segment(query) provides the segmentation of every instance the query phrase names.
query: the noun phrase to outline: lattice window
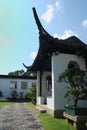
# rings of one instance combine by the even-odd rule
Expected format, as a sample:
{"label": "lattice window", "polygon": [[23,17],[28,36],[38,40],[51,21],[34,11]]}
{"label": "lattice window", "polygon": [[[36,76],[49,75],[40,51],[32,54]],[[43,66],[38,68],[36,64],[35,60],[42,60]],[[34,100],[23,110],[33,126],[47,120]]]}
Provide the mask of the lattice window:
{"label": "lattice window", "polygon": [[10,89],[17,89],[17,82],[13,81],[11,81],[10,84]]}
{"label": "lattice window", "polygon": [[27,82],[21,82],[21,89],[27,89]]}

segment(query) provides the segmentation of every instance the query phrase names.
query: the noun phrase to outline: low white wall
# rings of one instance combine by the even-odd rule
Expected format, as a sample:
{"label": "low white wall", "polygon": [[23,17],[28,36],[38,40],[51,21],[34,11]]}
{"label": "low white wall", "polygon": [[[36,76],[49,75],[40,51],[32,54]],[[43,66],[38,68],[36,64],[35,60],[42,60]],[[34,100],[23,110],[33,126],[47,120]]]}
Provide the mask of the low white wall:
{"label": "low white wall", "polygon": [[53,110],[54,110],[54,101],[52,97],[47,97],[47,107]]}
{"label": "low white wall", "polygon": [[38,96],[37,99],[37,105],[44,104],[44,97],[42,97]]}
{"label": "low white wall", "polygon": [[[30,90],[31,85],[32,87],[32,83],[35,83],[37,86],[37,80],[32,79],[34,80],[30,79],[19,79],[5,78],[0,78],[0,91],[2,91],[3,95],[3,96],[7,98],[11,96],[11,93],[13,89],[9,88],[11,87],[10,84],[11,86],[11,82],[17,82],[17,89],[15,89],[17,92],[20,98],[20,92],[23,92],[23,97],[25,97],[26,92],[29,92]],[[21,83],[23,82],[27,82],[27,88],[26,89],[22,89],[21,87]]]}

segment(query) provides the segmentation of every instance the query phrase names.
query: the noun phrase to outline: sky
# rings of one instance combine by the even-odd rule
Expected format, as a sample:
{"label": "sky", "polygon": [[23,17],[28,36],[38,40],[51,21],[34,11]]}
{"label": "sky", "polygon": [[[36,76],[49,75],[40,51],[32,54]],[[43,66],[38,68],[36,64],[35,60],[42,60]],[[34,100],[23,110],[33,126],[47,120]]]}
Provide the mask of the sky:
{"label": "sky", "polygon": [[13,72],[17,70],[21,70],[22,69],[26,71],[25,66],[24,68],[23,63],[28,66],[31,66],[37,54],[39,47],[39,35],[38,30],[33,14],[32,8],[35,7],[40,20],[43,26],[48,33],[55,37],[57,37],[60,39],[64,39],[69,37],[70,36],[74,35],[76,36],[85,43],[87,44],[87,0],[0,0],[0,74],[8,74],[9,72]]}

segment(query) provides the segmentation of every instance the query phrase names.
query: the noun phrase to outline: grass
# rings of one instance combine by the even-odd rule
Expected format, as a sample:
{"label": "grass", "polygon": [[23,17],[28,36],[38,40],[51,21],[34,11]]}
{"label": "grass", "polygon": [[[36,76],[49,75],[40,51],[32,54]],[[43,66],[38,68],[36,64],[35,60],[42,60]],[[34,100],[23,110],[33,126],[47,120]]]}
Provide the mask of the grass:
{"label": "grass", "polygon": [[40,114],[39,117],[41,121],[41,124],[44,129],[45,130],[77,130],[70,124],[66,124],[65,119],[59,119],[55,118],[50,115],[46,113],[42,113],[44,114]]}
{"label": "grass", "polygon": [[35,109],[35,105],[30,102],[26,104],[26,108],[27,107]]}
{"label": "grass", "polygon": [[5,101],[7,102],[0,102],[0,107],[2,107],[8,105],[12,105],[18,102],[9,102]]}
{"label": "grass", "polygon": [[[55,118],[50,115],[46,113],[40,113],[38,117],[39,117],[41,125],[44,129],[45,130],[77,130],[70,124],[66,124],[65,119],[59,119]],[[35,105],[31,104],[33,103],[29,103],[25,105],[27,106],[27,107],[35,109]]]}

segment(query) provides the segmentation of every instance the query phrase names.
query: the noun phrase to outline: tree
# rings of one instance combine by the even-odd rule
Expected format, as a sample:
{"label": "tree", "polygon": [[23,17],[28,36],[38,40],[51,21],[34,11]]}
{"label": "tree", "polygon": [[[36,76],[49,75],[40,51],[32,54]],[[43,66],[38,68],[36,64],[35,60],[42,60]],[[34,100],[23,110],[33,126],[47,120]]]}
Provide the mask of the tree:
{"label": "tree", "polygon": [[8,75],[13,76],[30,76],[35,77],[36,75],[36,73],[34,72],[27,71],[25,72],[22,68],[21,70],[17,70],[13,72],[9,72]]}
{"label": "tree", "polygon": [[25,73],[23,69],[21,70],[17,70],[13,72],[9,72],[8,75],[15,76],[21,76]]}
{"label": "tree", "polygon": [[87,72],[84,71],[79,69],[79,68],[74,67],[72,68],[66,69],[65,71],[60,74],[58,78],[58,82],[63,82],[61,81],[67,82],[65,83],[69,86],[66,86],[67,89],[65,93],[65,98],[68,98],[68,100],[73,100],[74,102],[74,107],[77,107],[78,101],[80,99],[82,99],[87,98]]}

